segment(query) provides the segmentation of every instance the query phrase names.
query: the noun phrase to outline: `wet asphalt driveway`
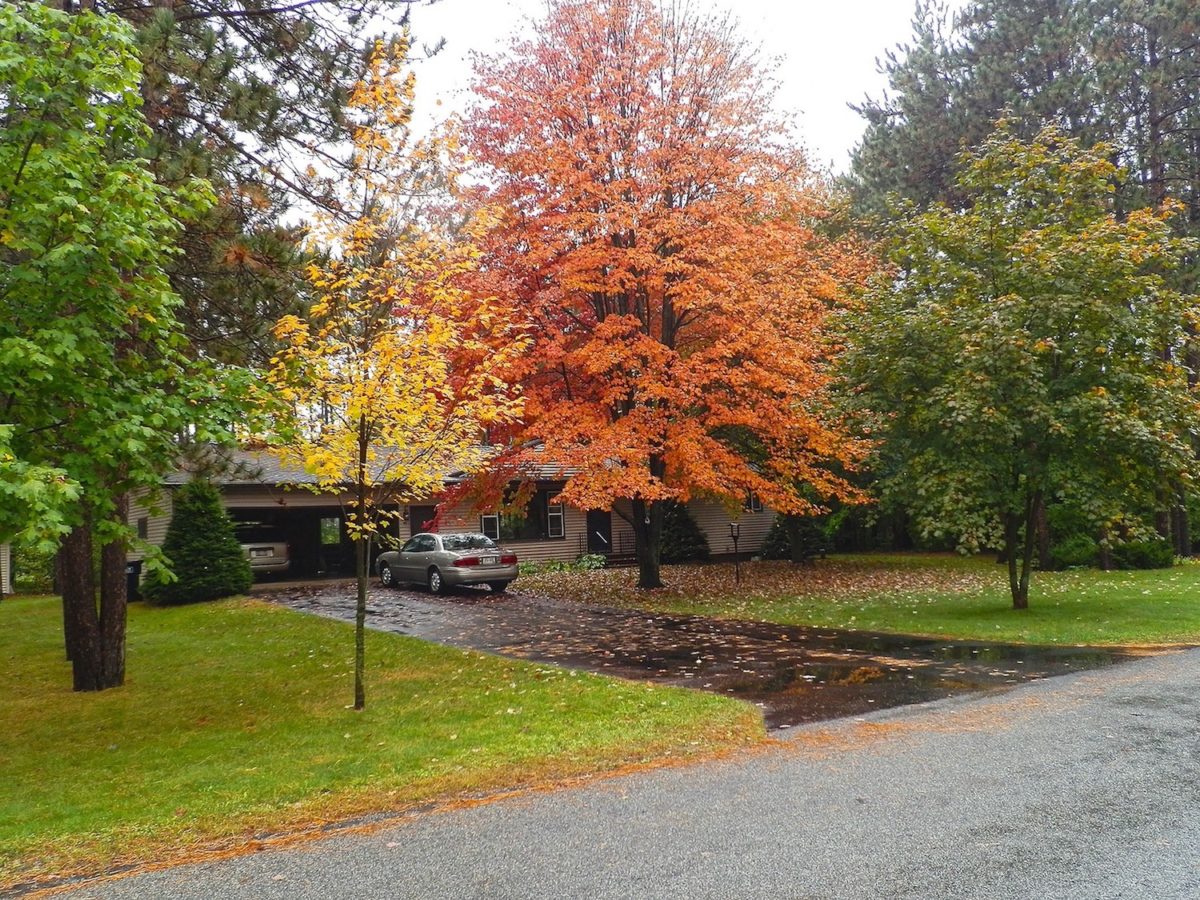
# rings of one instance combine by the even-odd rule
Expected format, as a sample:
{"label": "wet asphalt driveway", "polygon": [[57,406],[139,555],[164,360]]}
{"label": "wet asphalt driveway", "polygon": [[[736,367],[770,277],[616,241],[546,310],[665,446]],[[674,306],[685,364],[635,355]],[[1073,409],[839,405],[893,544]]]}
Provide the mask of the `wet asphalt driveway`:
{"label": "wet asphalt driveway", "polygon": [[[778,728],[943,698],[966,692],[996,690],[1032,680],[1110,665],[1131,658],[1118,651],[1073,647],[1037,647],[925,638],[659,614],[557,601],[516,591],[501,595],[464,588],[443,597],[371,586],[367,626],[451,645],[635,679],[658,681],[736,696],[760,705],[769,727]],[[271,592],[269,599],[294,609],[352,621],[355,607],[354,587],[343,585],[285,588]]]}

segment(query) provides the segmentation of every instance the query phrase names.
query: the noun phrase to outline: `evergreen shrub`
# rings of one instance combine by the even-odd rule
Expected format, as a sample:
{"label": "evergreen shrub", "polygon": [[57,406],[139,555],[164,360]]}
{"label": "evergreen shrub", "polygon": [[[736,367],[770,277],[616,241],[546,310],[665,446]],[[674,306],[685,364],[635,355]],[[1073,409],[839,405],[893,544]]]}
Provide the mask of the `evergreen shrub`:
{"label": "evergreen shrub", "polygon": [[1074,533],[1051,545],[1051,559],[1052,567],[1057,570],[1071,568],[1095,566],[1098,560],[1099,548],[1097,541],[1086,533]]}
{"label": "evergreen shrub", "polygon": [[1144,541],[1137,541],[1114,545],[1111,551],[1113,563],[1118,569],[1148,569],[1169,568],[1174,565],[1174,554],[1172,546],[1166,539],[1155,538]]}
{"label": "evergreen shrub", "polygon": [[800,560],[794,560],[788,532],[788,518],[781,513],[776,518],[765,539],[762,553],[763,559],[780,560],[807,561],[827,549],[830,542],[830,533],[833,529],[825,518],[808,516],[798,517],[794,526],[799,530]]}
{"label": "evergreen shrub", "polygon": [[710,556],[710,549],[706,538],[684,504],[670,503],[666,506],[663,528],[660,559],[663,564],[672,564],[707,561]]}
{"label": "evergreen shrub", "polygon": [[210,482],[195,479],[177,490],[174,497],[172,518],[162,548],[177,579],[169,582],[163,574],[148,573],[142,588],[143,598],[152,603],[165,605],[208,601],[245,592],[253,583],[253,575],[234,530],[234,524],[221,504],[218,491]]}

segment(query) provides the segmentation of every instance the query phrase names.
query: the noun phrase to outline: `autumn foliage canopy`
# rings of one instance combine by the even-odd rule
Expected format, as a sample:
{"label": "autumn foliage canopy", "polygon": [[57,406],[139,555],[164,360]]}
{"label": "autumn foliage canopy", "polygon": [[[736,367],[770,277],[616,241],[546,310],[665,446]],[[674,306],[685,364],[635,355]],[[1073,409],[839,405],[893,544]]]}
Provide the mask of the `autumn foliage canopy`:
{"label": "autumn foliage canopy", "polygon": [[864,257],[816,234],[824,213],[822,189],[771,107],[773,88],[754,51],[736,37],[732,23],[638,0],[552,2],[547,22],[499,58],[480,60],[476,106],[468,123],[469,149],[485,170],[490,203],[504,218],[489,236],[486,293],[496,297],[510,320],[529,322],[533,345],[508,375],[526,390],[524,425],[509,460],[557,461],[573,472],[562,498],[581,507],[606,509],[629,497],[640,553],[655,543],[664,501],[703,496],[740,502],[750,490],[779,511],[812,512],[812,497],[847,497],[853,491],[840,476],[860,449],[822,417],[823,395],[827,385],[825,321],[847,278],[859,277]]}

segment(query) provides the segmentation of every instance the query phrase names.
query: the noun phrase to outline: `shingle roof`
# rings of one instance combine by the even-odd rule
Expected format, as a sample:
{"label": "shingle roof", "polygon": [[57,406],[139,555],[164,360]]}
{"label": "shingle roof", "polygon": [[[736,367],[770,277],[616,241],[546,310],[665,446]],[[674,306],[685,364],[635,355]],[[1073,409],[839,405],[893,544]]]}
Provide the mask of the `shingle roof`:
{"label": "shingle roof", "polygon": [[203,472],[214,484],[223,485],[302,484],[316,484],[318,479],[298,466],[285,463],[277,451],[265,450],[234,450],[213,448],[203,456],[200,462],[187,464],[177,471],[167,476],[164,483],[176,485],[186,483],[198,472]]}
{"label": "shingle roof", "polygon": [[[278,451],[265,449],[245,450],[234,450],[214,447],[199,455],[198,461],[190,461],[164,479],[167,485],[179,485],[187,482],[199,472],[203,472],[214,484],[228,486],[285,485],[309,485],[318,483],[318,479],[299,466],[284,461]],[[561,481],[577,474],[577,470],[550,464],[535,463],[522,466],[522,474],[533,481]],[[468,477],[467,473],[456,471],[445,474],[446,483],[461,482]]]}

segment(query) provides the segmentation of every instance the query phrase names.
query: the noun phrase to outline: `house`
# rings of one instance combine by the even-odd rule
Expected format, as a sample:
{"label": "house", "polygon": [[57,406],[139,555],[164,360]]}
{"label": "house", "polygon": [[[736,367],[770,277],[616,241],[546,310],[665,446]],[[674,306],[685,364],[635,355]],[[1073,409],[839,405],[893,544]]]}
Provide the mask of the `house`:
{"label": "house", "polygon": [[[208,477],[219,486],[225,507],[236,522],[264,524],[285,535],[291,551],[290,578],[353,573],[353,547],[346,533],[345,518],[352,499],[350,493],[312,492],[316,479],[298,467],[285,464],[276,453],[261,450],[232,452],[229,466]],[[614,510],[583,510],[558,502],[557,497],[565,484],[563,473],[548,468],[529,473],[535,487],[524,510],[515,514],[483,513],[466,500],[440,512],[436,529],[443,533],[483,532],[515,550],[522,561],[573,560],[584,554],[598,554],[617,559],[633,559],[634,533],[628,518],[628,505],[619,503]],[[714,557],[731,556],[734,550],[729,528],[731,520],[740,524],[739,551],[747,555],[759,551],[775,515],[752,497],[733,517],[721,503],[698,500],[688,504],[689,510],[707,539]],[[193,476],[182,471],[169,476],[161,496],[151,505],[144,498],[130,503],[130,523],[149,544],[162,544],[171,515],[171,491]],[[395,538],[400,541],[429,528],[438,512],[436,497],[398,508]]]}

